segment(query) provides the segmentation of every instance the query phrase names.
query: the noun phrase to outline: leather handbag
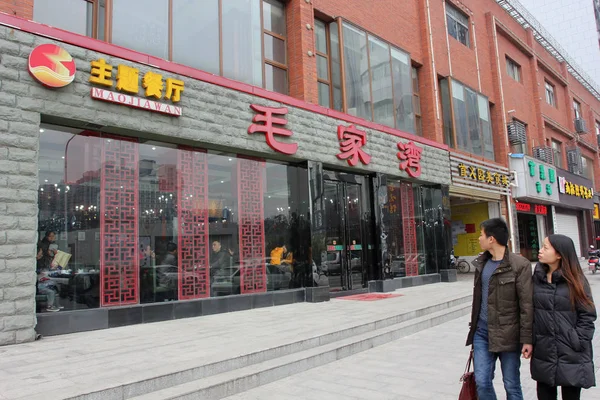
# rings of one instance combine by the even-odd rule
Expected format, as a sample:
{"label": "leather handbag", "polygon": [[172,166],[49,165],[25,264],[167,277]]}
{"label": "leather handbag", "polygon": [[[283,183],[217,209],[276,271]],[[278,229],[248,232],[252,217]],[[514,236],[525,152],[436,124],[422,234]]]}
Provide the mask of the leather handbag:
{"label": "leather handbag", "polygon": [[476,385],[474,373],[470,371],[473,360],[473,349],[471,349],[465,371],[460,380],[462,383],[462,387],[459,396],[459,400],[477,400],[478,398],[476,389]]}

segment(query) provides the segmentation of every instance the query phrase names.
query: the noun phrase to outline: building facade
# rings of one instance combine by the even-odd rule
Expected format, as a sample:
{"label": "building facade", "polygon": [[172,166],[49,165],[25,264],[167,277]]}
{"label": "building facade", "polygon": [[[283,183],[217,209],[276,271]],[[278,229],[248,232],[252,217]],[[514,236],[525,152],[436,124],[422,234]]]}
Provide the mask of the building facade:
{"label": "building facade", "polygon": [[[3,168],[0,229],[2,265],[0,343],[32,341],[35,329],[49,335],[305,301],[322,301],[338,295],[385,290],[448,279],[447,264],[452,247],[458,256],[475,256],[479,224],[488,217],[505,217],[514,231],[510,246],[519,252],[521,218],[511,192],[521,187],[508,155],[520,154],[557,171],[556,194],[560,178],[590,191],[599,170],[597,146],[592,127],[600,127],[600,97],[564,62],[557,60],[498,2],[384,2],[381,7],[366,10],[359,2],[250,0],[179,1],[157,0],[37,0],[30,2],[0,1],[0,135],[0,164]],[[558,215],[577,215],[581,248],[593,240],[592,214],[585,203],[566,210],[552,209],[555,224],[534,217],[537,239],[569,222]],[[412,29],[396,29],[399,23]]]}

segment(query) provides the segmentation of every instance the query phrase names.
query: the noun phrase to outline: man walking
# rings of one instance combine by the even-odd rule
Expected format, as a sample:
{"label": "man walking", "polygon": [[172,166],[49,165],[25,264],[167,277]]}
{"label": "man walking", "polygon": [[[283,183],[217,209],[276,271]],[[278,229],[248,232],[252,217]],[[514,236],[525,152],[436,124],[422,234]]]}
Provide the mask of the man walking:
{"label": "man walking", "polygon": [[499,217],[482,222],[479,242],[483,253],[471,263],[475,266],[473,304],[467,345],[474,345],[474,369],[478,395],[480,400],[497,400],[493,384],[494,373],[497,359],[500,359],[503,381],[508,400],[523,400],[523,395],[520,380],[520,355],[527,359],[531,357],[532,349],[533,298],[532,283],[532,271],[530,262],[523,257],[509,252],[507,246],[509,238],[509,232],[506,223]]}

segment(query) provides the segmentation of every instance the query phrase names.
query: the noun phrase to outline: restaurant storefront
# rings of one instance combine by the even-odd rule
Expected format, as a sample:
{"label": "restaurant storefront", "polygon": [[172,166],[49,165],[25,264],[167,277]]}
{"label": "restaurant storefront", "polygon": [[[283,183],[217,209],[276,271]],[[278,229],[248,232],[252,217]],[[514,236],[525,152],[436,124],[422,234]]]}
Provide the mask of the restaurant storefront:
{"label": "restaurant storefront", "polygon": [[515,174],[515,181],[513,185],[513,192],[514,206],[516,211],[519,240],[518,252],[523,256],[534,262],[538,259],[537,255],[543,240],[551,230],[552,226],[551,219],[551,206],[559,205],[559,192],[556,187],[558,179],[556,168],[552,165],[522,154],[511,154],[510,159],[510,168]]}
{"label": "restaurant storefront", "polygon": [[507,168],[453,151],[450,156],[452,183],[449,190],[451,209],[451,239],[455,256],[471,262],[481,251],[478,239],[480,235],[480,224],[490,218],[506,217],[501,211],[509,193],[509,186],[510,182]]}
{"label": "restaurant storefront", "polygon": [[8,211],[28,217],[32,239],[21,245],[29,271],[38,273],[29,293],[36,297],[37,332],[49,335],[305,301],[324,301],[333,294],[382,289],[368,282],[396,278],[423,278],[410,284],[439,280],[439,271],[446,268],[447,248],[444,237],[448,211],[444,204],[450,177],[447,147],[425,139],[223,78],[89,40],[87,49],[0,26],[0,34],[15,36],[25,50],[6,49],[2,71],[16,78],[2,87],[20,96],[8,127],[8,151],[18,155],[26,148],[36,156],[20,163],[14,188],[37,193],[22,199],[33,211],[8,203]]}

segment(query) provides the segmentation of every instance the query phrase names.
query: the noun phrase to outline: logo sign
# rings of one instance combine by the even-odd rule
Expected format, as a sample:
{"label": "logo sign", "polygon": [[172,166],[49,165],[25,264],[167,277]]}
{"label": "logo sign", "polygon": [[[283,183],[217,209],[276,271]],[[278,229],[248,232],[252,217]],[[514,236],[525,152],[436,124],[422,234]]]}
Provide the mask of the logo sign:
{"label": "logo sign", "polygon": [[594,210],[593,215],[594,213],[594,219],[600,219],[600,208],[599,204],[594,204]]}
{"label": "logo sign", "polygon": [[517,199],[534,202],[542,201],[548,203],[559,204],[559,194],[556,187],[558,178],[556,168],[550,164],[544,163],[537,159],[521,154],[512,154],[510,157],[510,169],[516,174],[516,184],[513,188],[513,197]]}
{"label": "logo sign", "polygon": [[[169,77],[164,79],[162,74],[150,71],[140,77],[140,71],[136,68],[121,64],[117,65],[117,74],[113,74],[114,67],[101,58],[90,63],[90,75],[89,82],[107,88],[116,87],[117,92],[111,90],[96,88],[92,88],[91,97],[96,99],[175,116],[182,116],[182,108],[171,104],[167,104],[156,101],[163,99],[169,100],[173,103],[178,103],[181,99],[181,95],[184,90],[184,81]],[[135,97],[142,90],[146,98]]]}
{"label": "logo sign", "polygon": [[543,205],[532,205],[528,203],[518,202],[515,205],[516,210],[519,212],[530,213],[534,213],[538,215],[547,215],[547,207]]}
{"label": "logo sign", "polygon": [[62,48],[53,44],[43,44],[35,48],[29,55],[28,68],[31,75],[41,84],[51,88],[59,88],[67,86],[74,80],[76,69],[75,62],[70,54]]}

